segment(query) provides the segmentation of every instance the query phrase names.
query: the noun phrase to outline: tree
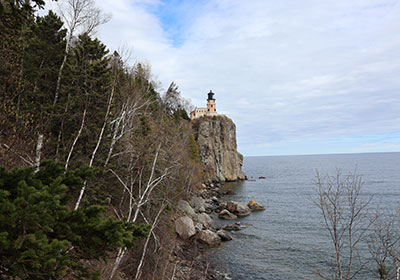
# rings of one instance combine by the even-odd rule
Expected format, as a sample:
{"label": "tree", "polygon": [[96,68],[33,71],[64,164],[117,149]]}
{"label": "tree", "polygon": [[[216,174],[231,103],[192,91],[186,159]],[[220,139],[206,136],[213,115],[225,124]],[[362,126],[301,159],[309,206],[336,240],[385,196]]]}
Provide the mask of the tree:
{"label": "tree", "polygon": [[[86,141],[81,141],[81,148],[78,150],[84,153],[96,145],[96,132],[100,130],[101,124],[108,106],[109,100],[108,96],[111,88],[111,70],[109,66],[108,50],[99,40],[90,38],[87,34],[79,35],[78,43],[71,51],[70,57],[67,65],[67,69],[62,90],[66,92],[66,107],[68,111],[64,113],[60,130],[64,136],[71,141],[68,145],[66,156],[66,162],[65,167],[68,168],[72,156],[80,138],[84,137]],[[68,135],[74,135],[73,139],[68,138]]]}
{"label": "tree", "polygon": [[[2,132],[0,136],[0,141],[5,143],[10,148],[4,151],[9,154],[5,157],[10,159],[10,151],[20,150],[17,153],[24,154],[26,159],[32,156],[29,149],[37,139],[44,138],[46,142],[51,133],[52,122],[54,122],[54,117],[51,113],[51,101],[54,91],[57,77],[56,73],[62,58],[63,50],[65,43],[64,39],[65,35],[60,18],[50,11],[48,15],[42,17],[33,15],[33,8],[31,3],[44,4],[43,1],[17,1],[2,1],[5,7],[4,13],[0,18],[0,86],[1,95],[0,100],[0,120],[2,127]],[[7,164],[3,160],[1,164]]]}
{"label": "tree", "polygon": [[363,268],[363,263],[359,263],[355,270],[353,269],[356,258],[356,251],[366,233],[373,223],[369,216],[368,206],[372,198],[362,199],[361,194],[361,190],[363,182],[362,177],[355,172],[347,175],[343,175],[340,170],[337,170],[336,175],[332,176],[327,175],[321,176],[317,171],[315,181],[317,196],[315,203],[320,209],[324,220],[325,226],[328,231],[334,246],[336,265],[335,273],[336,275],[335,279],[344,280],[352,279]]}
{"label": "tree", "polygon": [[54,98],[53,104],[55,105],[58,101],[59,93],[63,71],[67,58],[68,53],[71,43],[72,39],[74,35],[77,30],[81,29],[82,34],[91,34],[99,26],[109,21],[110,20],[110,16],[102,13],[102,11],[96,7],[93,0],[66,0],[58,3],[59,7],[59,12],[67,27],[68,31],[67,39],[65,47],[64,56],[63,60],[58,71],[58,75]]}
{"label": "tree", "polygon": [[398,222],[394,215],[385,214],[379,213],[376,217],[373,226],[372,231],[369,235],[368,242],[368,248],[371,255],[377,266],[374,270],[375,274],[382,280],[396,279],[400,279],[400,234]]}
{"label": "tree", "polygon": [[0,168],[0,278],[5,279],[16,277],[20,279],[52,279],[64,276],[68,273],[75,278],[92,276],[94,272],[89,270],[84,259],[105,259],[109,251],[121,246],[132,247],[138,239],[147,236],[148,226],[137,226],[123,220],[118,221],[105,216],[105,208],[99,205],[87,205],[74,211],[68,207],[71,198],[70,194],[82,186],[84,180],[93,176],[93,170],[84,167],[71,171],[65,171],[61,164],[57,164],[50,162],[43,162],[41,171],[34,173],[32,168],[6,170],[4,167]]}

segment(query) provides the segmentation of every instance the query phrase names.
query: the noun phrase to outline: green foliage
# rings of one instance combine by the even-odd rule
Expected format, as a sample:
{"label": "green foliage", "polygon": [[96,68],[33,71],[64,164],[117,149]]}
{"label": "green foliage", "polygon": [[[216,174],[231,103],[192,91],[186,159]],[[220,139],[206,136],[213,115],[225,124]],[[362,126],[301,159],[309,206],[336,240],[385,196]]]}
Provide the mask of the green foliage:
{"label": "green foliage", "polygon": [[97,205],[82,207],[75,211],[69,209],[68,204],[71,199],[70,192],[82,186],[83,182],[93,176],[93,171],[86,166],[72,171],[65,171],[60,164],[45,162],[42,166],[42,170],[35,174],[32,168],[7,170],[3,167],[0,168],[0,277],[18,277],[22,279],[48,279],[63,276],[70,270],[75,270],[76,278],[87,277],[91,274],[80,260],[84,258],[103,259],[107,256],[107,252],[118,247],[132,247],[136,240],[147,235],[149,229],[145,226],[136,226],[125,221],[117,221],[105,215],[105,208]]}
{"label": "green foliage", "polygon": [[[138,239],[148,234],[149,227],[126,222],[127,217],[133,218],[129,213],[136,210],[136,204],[130,203],[128,193],[116,178],[116,174],[133,188],[132,194],[136,199],[145,185],[152,177],[157,186],[146,196],[136,223],[152,223],[163,203],[171,203],[166,207],[165,216],[152,231],[160,237],[160,242],[170,242],[169,236],[164,236],[162,227],[169,224],[168,215],[174,214],[171,206],[186,194],[201,180],[201,167],[197,145],[194,139],[186,110],[188,102],[181,96],[176,83],[171,83],[164,99],[157,90],[158,86],[152,79],[149,65],[138,63],[133,67],[127,66],[116,51],[111,56],[103,43],[87,34],[81,34],[73,39],[66,55],[66,31],[60,18],[50,10],[47,16],[36,16],[33,11],[44,4],[43,0],[0,0],[0,144],[0,165],[11,167],[31,165],[31,159],[35,158],[35,148],[39,133],[44,139],[41,157],[40,171],[34,174],[33,169],[12,169],[0,168],[0,279],[43,279],[95,277],[95,266],[107,257],[107,252],[115,253],[116,248],[133,247]],[[65,160],[72,146],[74,147],[67,172],[62,165],[44,161],[46,159]],[[83,200],[76,212],[71,210],[85,182],[85,190]],[[61,65],[64,65],[60,81],[57,102],[54,101]],[[151,266],[153,254],[147,254],[145,265]],[[142,246],[137,247],[130,254],[142,254]],[[119,222],[112,218],[114,213],[118,213]],[[96,169],[86,167],[90,162]]]}
{"label": "green foliage", "polygon": [[197,143],[192,133],[191,135],[190,133],[189,138],[189,146],[190,158],[195,161],[198,162],[200,162],[200,159],[198,147]]}
{"label": "green foliage", "polygon": [[181,109],[183,108],[178,108],[174,113],[174,118],[177,120],[183,119],[184,120],[190,120],[190,119],[186,111],[187,110]]}
{"label": "green foliage", "polygon": [[[75,46],[70,51],[64,73],[60,97],[60,104],[63,104],[60,113],[63,124],[61,133],[65,151],[64,156],[68,151],[75,136],[84,118],[85,118],[85,125],[75,150],[74,157],[79,158],[93,150],[100,130],[104,120],[104,116],[106,108],[111,85],[112,70],[109,66],[110,60],[107,56],[108,52],[105,46],[97,39],[92,39],[86,33],[79,36]],[[80,162],[77,160],[74,166],[78,166]],[[58,133],[60,128],[53,129]],[[60,124],[56,123],[57,127]]]}

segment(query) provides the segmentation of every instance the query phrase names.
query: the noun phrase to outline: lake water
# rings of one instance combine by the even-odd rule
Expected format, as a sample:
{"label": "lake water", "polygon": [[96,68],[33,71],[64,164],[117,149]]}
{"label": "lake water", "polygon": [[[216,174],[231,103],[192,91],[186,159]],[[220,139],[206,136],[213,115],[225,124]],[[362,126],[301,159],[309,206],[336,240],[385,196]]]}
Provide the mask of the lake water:
{"label": "lake water", "polygon": [[[363,178],[363,192],[364,196],[375,195],[372,202],[373,206],[379,204],[382,209],[394,214],[399,206],[400,196],[400,153],[376,153],[372,154],[353,154],[293,156],[245,157],[243,169],[248,178],[257,180],[231,184],[227,186],[235,191],[237,195],[224,197],[224,200],[233,200],[248,203],[252,198],[266,207],[266,211],[253,213],[249,216],[238,220],[250,226],[233,234],[234,240],[223,243],[221,247],[215,249],[215,254],[222,267],[229,272],[230,279],[269,279],[273,280],[302,279],[318,279],[315,270],[323,271],[330,266],[333,249],[332,242],[324,225],[319,208],[313,204],[312,199],[316,197],[314,182],[316,170],[323,174],[328,173],[334,175],[338,167],[345,173],[357,171]],[[369,272],[359,275],[358,279],[376,279]],[[220,220],[221,225],[233,222]],[[257,179],[263,175],[267,179]],[[360,252],[367,258],[366,252]],[[368,266],[373,269],[372,263]]]}

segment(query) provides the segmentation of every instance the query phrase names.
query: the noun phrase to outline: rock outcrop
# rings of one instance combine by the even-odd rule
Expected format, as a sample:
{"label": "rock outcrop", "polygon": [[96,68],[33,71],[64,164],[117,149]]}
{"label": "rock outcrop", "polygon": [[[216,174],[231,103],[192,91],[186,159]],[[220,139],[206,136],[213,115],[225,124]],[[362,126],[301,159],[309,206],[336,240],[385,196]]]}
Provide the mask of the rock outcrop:
{"label": "rock outcrop", "polygon": [[247,216],[251,214],[250,208],[242,203],[240,202],[232,201],[228,201],[226,207],[227,210],[232,213],[239,217],[242,217]]}
{"label": "rock outcrop", "polygon": [[264,211],[265,209],[265,207],[261,204],[253,200],[252,200],[248,203],[247,207],[248,206],[252,212],[259,211]]}
{"label": "rock outcrop", "polygon": [[221,239],[221,241],[228,241],[232,240],[232,237],[227,231],[223,230],[219,230],[218,232],[217,230],[217,234]]}
{"label": "rock outcrop", "polygon": [[179,210],[187,215],[193,219],[197,217],[197,215],[194,210],[187,201],[183,200],[180,200],[178,203],[177,207],[178,209]]}
{"label": "rock outcrop", "polygon": [[212,181],[229,181],[244,180],[245,176],[242,170],[243,156],[237,151],[236,134],[236,127],[232,120],[225,116],[218,116],[214,117],[208,117],[199,119],[193,122],[196,140],[198,145],[200,161],[205,165],[207,173]]}
{"label": "rock outcrop", "polygon": [[227,210],[225,209],[221,211],[218,216],[221,219],[229,220],[238,219],[236,218],[238,217]]}
{"label": "rock outcrop", "polygon": [[219,246],[221,243],[221,238],[217,233],[213,232],[210,230],[203,230],[198,233],[198,240],[210,246],[215,247]]}
{"label": "rock outcrop", "polygon": [[175,229],[179,236],[184,239],[187,239],[196,234],[196,230],[192,219],[187,216],[185,216],[178,218],[175,222]]}

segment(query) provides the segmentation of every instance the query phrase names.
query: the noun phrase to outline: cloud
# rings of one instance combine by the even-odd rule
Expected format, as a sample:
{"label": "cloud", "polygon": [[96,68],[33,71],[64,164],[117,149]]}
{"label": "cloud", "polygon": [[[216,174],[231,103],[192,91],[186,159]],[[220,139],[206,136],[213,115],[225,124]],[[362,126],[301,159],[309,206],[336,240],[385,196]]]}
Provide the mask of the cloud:
{"label": "cloud", "polygon": [[[298,153],[314,152],[314,148],[299,143],[318,141],[320,147],[344,136],[349,144],[355,138],[360,147],[369,141],[361,135],[381,135],[382,141],[376,141],[375,150],[390,151],[397,150],[398,144],[378,146],[388,136],[400,130],[399,114],[400,110],[400,58],[398,51],[400,47],[400,23],[398,19],[400,4],[397,0],[335,0],[319,1],[315,0],[249,1],[228,0],[176,1],[159,1],[95,0],[104,10],[113,14],[113,20],[100,28],[99,37],[113,50],[124,44],[133,48],[134,59],[148,61],[151,65],[156,78],[167,88],[171,80],[177,83],[184,96],[191,99],[195,106],[204,106],[206,93],[211,89],[216,93],[218,110],[229,115],[237,123],[239,149],[250,155],[272,154],[275,147],[283,153],[286,146],[288,153],[296,153],[296,146],[303,148]],[[356,151],[356,145],[348,145],[326,145],[326,153],[352,149]],[[268,146],[268,151],[261,149]]]}

